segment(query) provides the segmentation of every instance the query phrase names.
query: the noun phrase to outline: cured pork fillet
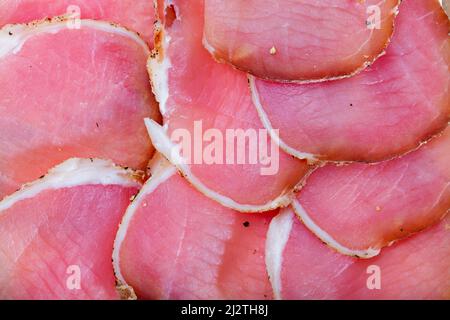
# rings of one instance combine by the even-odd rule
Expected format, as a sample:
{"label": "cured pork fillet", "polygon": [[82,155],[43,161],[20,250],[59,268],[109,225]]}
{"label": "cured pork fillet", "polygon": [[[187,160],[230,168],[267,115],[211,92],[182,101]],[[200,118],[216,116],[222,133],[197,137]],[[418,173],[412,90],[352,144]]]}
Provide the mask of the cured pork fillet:
{"label": "cured pork fillet", "polygon": [[274,83],[251,78],[253,97],[262,121],[266,128],[279,129],[279,134],[273,137],[285,151],[299,158],[345,161],[366,161],[371,162],[391,158],[416,148],[421,142],[425,141],[445,128],[450,116],[449,78],[448,71],[450,59],[449,20],[437,0],[404,0],[400,6],[400,12],[396,20],[396,30],[386,54],[363,72],[351,78],[338,81],[303,85]]}
{"label": "cured pork fillet", "polygon": [[364,1],[346,0],[325,0],[320,1],[304,0],[300,1],[286,0],[279,1],[265,0],[205,0],[205,17],[204,40],[205,46],[216,59],[222,62],[227,62],[242,70],[261,78],[283,81],[312,82],[340,78],[350,76],[362,70],[382,54],[388,43],[393,31],[394,20],[397,12],[398,0],[368,0]]}
{"label": "cured pork fillet", "polygon": [[345,254],[366,258],[378,254],[380,249],[399,239],[420,231],[438,222],[450,211],[450,127],[440,136],[418,149],[403,157],[373,165],[357,163],[344,166],[328,165],[317,170],[309,176],[304,187],[293,204],[294,210],[307,227],[330,246]]}
{"label": "cured pork fillet", "polygon": [[245,215],[224,207],[195,190],[186,180],[180,177],[175,168],[157,156],[151,168],[152,175],[125,214],[116,239],[113,257],[116,274],[121,283],[131,285],[140,299],[264,299],[271,298],[271,291],[265,268],[264,257],[265,236],[272,213],[257,215]]}
{"label": "cured pork fillet", "polygon": [[342,255],[329,248],[305,228],[290,209],[287,209],[273,220],[269,228],[266,250],[266,258],[268,270],[276,297],[284,299],[450,299],[449,281],[450,277],[450,217],[446,218],[429,230],[400,241],[388,248],[384,249],[380,255],[371,259],[359,259]]}
{"label": "cured pork fillet", "polygon": [[27,23],[31,21],[42,19],[47,17],[50,18],[67,14],[74,18],[91,19],[107,21],[116,23],[137,32],[147,41],[149,45],[153,45],[153,31],[151,27],[154,21],[155,16],[154,7],[152,1],[146,0],[98,0],[96,1],[88,0],[7,0],[2,0],[0,3],[0,27],[8,24]]}
{"label": "cured pork fillet", "polygon": [[[251,212],[270,210],[289,203],[293,189],[308,169],[304,161],[296,160],[284,152],[280,152],[260,123],[257,113],[253,106],[245,74],[224,65],[216,63],[202,46],[203,14],[203,0],[159,2],[160,22],[161,26],[157,36],[157,52],[148,64],[154,90],[164,121],[164,128],[151,121],[146,122],[154,145],[159,151],[174,162],[177,157],[186,161],[177,161],[177,166],[194,186],[207,196],[235,210]],[[189,142],[189,147],[182,152],[174,152],[178,141],[182,137]],[[234,138],[226,139],[230,130],[233,138],[235,133],[249,134],[242,145]],[[249,140],[253,133],[257,147],[252,149]],[[261,152],[261,144],[265,144],[268,158]],[[238,153],[244,153],[244,161],[239,162]],[[258,157],[254,163],[249,160],[252,156]],[[188,138],[184,135],[177,136],[181,133],[188,133]],[[263,163],[269,158],[273,160],[269,163]],[[192,155],[188,160],[187,153]]]}
{"label": "cured pork fillet", "polygon": [[90,20],[82,20],[80,29],[69,29],[67,20],[55,19],[23,25],[12,25],[4,27],[0,32],[0,74],[5,75],[0,78],[0,198],[13,192],[25,182],[36,179],[52,167],[71,157],[95,157],[113,160],[117,164],[143,170],[154,152],[144,124],[144,118],[149,117],[156,119],[160,117],[150,86],[146,66],[149,50],[145,43],[134,33],[107,23]]}
{"label": "cured pork fillet", "polygon": [[130,201],[130,197],[137,193],[141,186],[139,177],[132,171],[113,166],[110,162],[94,159],[70,159],[54,168],[45,177],[25,186],[19,191],[0,202],[0,299],[116,299],[120,297],[117,291],[111,258],[114,239],[118,225]]}

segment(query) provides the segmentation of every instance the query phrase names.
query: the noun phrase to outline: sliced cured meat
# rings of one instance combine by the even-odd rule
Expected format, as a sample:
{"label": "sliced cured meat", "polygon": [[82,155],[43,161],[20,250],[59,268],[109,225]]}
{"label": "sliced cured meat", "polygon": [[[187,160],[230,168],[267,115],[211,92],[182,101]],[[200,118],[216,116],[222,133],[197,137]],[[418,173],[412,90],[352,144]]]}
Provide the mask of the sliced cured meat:
{"label": "sliced cured meat", "polygon": [[163,160],[156,159],[151,168],[152,175],[125,214],[116,239],[113,257],[116,274],[121,283],[131,285],[139,298],[146,299],[260,299],[271,298],[271,290],[265,269],[264,256],[265,237],[272,213],[245,215],[229,209],[206,197],[197,191],[184,179],[178,175],[176,169]]}
{"label": "sliced cured meat", "polygon": [[[268,271],[270,275],[276,297],[286,299],[450,299],[450,217],[446,218],[438,224],[426,231],[401,241],[386,249],[378,256],[372,259],[358,259],[342,255],[329,248],[306,229],[290,210],[286,209],[282,214],[273,219],[269,228],[266,251]],[[280,235],[284,237],[284,241],[280,241]]]}
{"label": "sliced cured meat", "polygon": [[133,33],[106,23],[83,19],[80,29],[68,29],[65,20],[55,20],[25,25],[7,26],[0,31],[0,75],[0,105],[0,198],[13,192],[24,183],[36,179],[52,167],[71,157],[95,157],[113,160],[117,164],[138,169],[144,169],[154,151],[143,121],[145,117],[159,118],[158,108],[151,91],[148,74],[145,67],[149,52],[144,42]]}
{"label": "sliced cured meat", "polygon": [[8,24],[24,23],[49,17],[50,18],[66,14],[68,14],[74,18],[91,19],[108,21],[119,24],[123,26],[139,33],[149,44],[153,44],[153,31],[152,26],[155,16],[154,9],[152,1],[144,0],[107,0],[96,1],[78,0],[60,0],[56,1],[52,0],[5,0],[0,2],[0,26]]}
{"label": "sliced cured meat", "polygon": [[137,176],[131,171],[116,167],[106,160],[70,159],[51,170],[47,176],[28,185],[19,191],[0,202],[0,298],[5,299],[119,299],[111,260],[114,238],[121,218],[130,202],[130,197],[136,194],[141,185]]}
{"label": "sliced cured meat", "polygon": [[416,148],[420,143],[446,127],[450,115],[448,67],[450,59],[449,20],[436,0],[404,0],[400,7],[400,12],[396,20],[396,30],[386,55],[360,74],[348,79],[325,83],[301,85],[272,83],[252,78],[251,83],[255,103],[265,127],[279,129],[279,135],[275,137],[283,149],[299,158],[337,160],[375,161],[390,158]]}
{"label": "sliced cured meat", "polygon": [[284,0],[280,1],[262,0],[205,0],[205,17],[204,40],[205,46],[217,60],[231,63],[237,68],[261,78],[283,81],[298,81],[309,82],[340,78],[352,75],[363,69],[383,53],[391,37],[399,0],[377,0],[355,1],[328,0],[322,1],[300,1]]}
{"label": "sliced cured meat", "polygon": [[[158,34],[159,41],[156,45],[159,53],[150,60],[149,69],[154,89],[164,119],[165,129],[150,121],[147,122],[150,135],[157,149],[173,162],[177,155],[182,155],[183,160],[176,163],[187,179],[204,194],[218,201],[224,205],[240,211],[265,211],[289,203],[291,191],[307,170],[306,163],[295,159],[279,150],[262,126],[251,100],[246,75],[228,66],[216,63],[203,47],[201,41],[203,26],[203,0],[188,1],[170,1],[171,5],[158,10],[166,13],[169,18]],[[181,141],[185,147],[177,153],[174,147]],[[161,24],[166,17],[161,16]]]}
{"label": "sliced cured meat", "polygon": [[378,254],[379,249],[394,241],[426,228],[440,220],[450,209],[450,127],[441,135],[419,149],[401,158],[373,165],[357,163],[344,166],[327,165],[311,174],[306,181],[306,185],[299,194],[293,205],[294,209],[303,222],[322,240],[342,253],[362,257],[368,257]]}

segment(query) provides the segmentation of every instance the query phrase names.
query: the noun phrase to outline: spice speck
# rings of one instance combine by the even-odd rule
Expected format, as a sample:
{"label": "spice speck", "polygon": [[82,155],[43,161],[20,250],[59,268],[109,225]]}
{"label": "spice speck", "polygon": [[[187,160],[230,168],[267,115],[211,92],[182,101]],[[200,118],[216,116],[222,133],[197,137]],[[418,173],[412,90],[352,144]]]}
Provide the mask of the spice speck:
{"label": "spice speck", "polygon": [[277,52],[277,48],[276,50],[275,46],[272,46],[269,52],[270,52],[271,55],[275,55]]}

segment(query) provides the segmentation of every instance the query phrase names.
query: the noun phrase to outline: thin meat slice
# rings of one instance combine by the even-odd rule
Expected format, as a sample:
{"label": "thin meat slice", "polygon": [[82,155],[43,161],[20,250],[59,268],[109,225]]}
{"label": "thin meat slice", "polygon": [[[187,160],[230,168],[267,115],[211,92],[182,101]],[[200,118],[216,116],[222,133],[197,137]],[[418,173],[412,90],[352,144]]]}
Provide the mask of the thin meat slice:
{"label": "thin meat slice", "polygon": [[309,176],[304,187],[293,204],[296,213],[309,229],[330,246],[344,254],[368,257],[378,254],[381,248],[399,239],[424,229],[436,223],[450,211],[450,126],[439,136],[419,149],[401,158],[372,165],[357,163],[344,166],[327,165],[317,170]]}
{"label": "thin meat slice", "polygon": [[0,202],[0,299],[117,299],[121,297],[116,290],[116,284],[111,261],[114,238],[121,218],[130,202],[130,197],[137,193],[141,185],[139,176],[132,171],[116,167],[107,161],[92,159],[70,159],[54,168],[45,177],[25,186],[19,191]]}
{"label": "thin meat slice", "polygon": [[[257,113],[252,104],[246,75],[227,66],[216,63],[202,46],[201,40],[203,27],[203,0],[173,1],[166,7],[164,1],[159,2],[160,20],[161,28],[158,33],[157,52],[149,62],[149,69],[154,89],[164,120],[164,128],[151,121],[147,121],[147,126],[155,147],[180,169],[188,180],[204,194],[228,207],[241,211],[261,211],[270,210],[289,203],[293,188],[305,173],[307,169],[306,163],[295,159],[279,150],[259,121]],[[180,144],[186,146],[177,151],[175,147]],[[244,159],[238,155],[244,155]]]}
{"label": "thin meat slice", "polygon": [[159,118],[158,108],[153,96],[145,66],[149,53],[148,47],[136,34],[106,23],[82,19],[80,29],[69,29],[66,20],[56,19],[24,25],[7,26],[0,31],[0,75],[0,121],[0,198],[13,192],[24,183],[36,179],[52,167],[71,157],[95,157],[113,160],[117,164],[143,170],[154,152],[145,127],[144,117]]}
{"label": "thin meat slice", "polygon": [[261,78],[281,81],[314,82],[347,77],[361,71],[381,55],[387,46],[392,33],[399,0],[374,0],[358,1],[326,0],[318,1],[304,0],[300,1],[284,0],[280,1],[264,0],[205,0],[205,16],[204,45],[217,60],[229,63],[242,70]]}
{"label": "thin meat slice", "polygon": [[144,0],[100,0],[95,1],[81,0],[60,0],[56,1],[52,0],[4,0],[0,2],[0,27],[8,24],[27,23],[31,21],[46,18],[50,18],[67,14],[76,19],[91,19],[109,21],[123,26],[137,32],[146,40],[149,45],[153,45],[153,31],[152,26],[155,16],[154,7],[152,1]]}
{"label": "thin meat slice", "polygon": [[269,228],[266,250],[268,272],[270,274],[275,296],[284,299],[450,299],[450,217],[446,218],[438,224],[426,231],[401,241],[386,249],[378,256],[372,259],[358,259],[342,255],[327,247],[304,227],[291,210],[287,209],[273,220]]}
{"label": "thin meat slice", "polygon": [[264,256],[265,235],[273,213],[257,215],[245,215],[227,208],[209,199],[190,186],[188,182],[177,174],[176,169],[158,155],[151,167],[152,176],[127,210],[116,238],[113,257],[115,271],[121,284],[132,286],[138,298],[145,299],[262,299],[271,298],[271,290],[265,269]]}
{"label": "thin meat slice", "polygon": [[449,21],[437,0],[404,0],[400,7],[400,12],[396,20],[396,30],[386,55],[360,74],[340,81],[302,85],[273,83],[251,78],[251,83],[254,101],[265,127],[279,129],[279,134],[274,137],[285,151],[300,158],[346,161],[376,161],[394,157],[415,148],[421,143],[445,128],[450,117],[449,77],[448,72],[450,58]]}

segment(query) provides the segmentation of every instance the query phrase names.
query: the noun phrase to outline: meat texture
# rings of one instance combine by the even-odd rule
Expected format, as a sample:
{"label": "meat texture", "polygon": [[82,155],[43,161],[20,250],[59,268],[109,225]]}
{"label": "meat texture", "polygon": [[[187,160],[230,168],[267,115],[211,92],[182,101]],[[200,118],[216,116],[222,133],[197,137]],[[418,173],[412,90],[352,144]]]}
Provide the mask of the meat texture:
{"label": "meat texture", "polygon": [[140,299],[264,299],[271,298],[271,292],[265,268],[264,257],[265,235],[273,212],[259,215],[245,215],[224,207],[195,190],[187,181],[178,175],[175,168],[157,157],[152,165],[152,175],[127,211],[116,238],[114,254],[114,264],[116,273],[122,284],[131,285]]}
{"label": "meat texture", "polygon": [[32,183],[0,202],[0,299],[120,299],[117,289],[111,261],[114,238],[121,218],[130,202],[130,197],[136,194],[141,185],[139,177],[132,171],[113,166],[110,162],[96,159],[70,159],[51,170],[47,176]]}
{"label": "meat texture", "polygon": [[276,298],[286,299],[450,299],[450,217],[447,217],[429,230],[398,242],[390,247],[383,250],[379,256],[371,259],[359,259],[342,255],[329,248],[305,228],[290,209],[286,210],[272,221],[269,229],[266,249],[267,265]]}
{"label": "meat texture", "polygon": [[421,142],[425,141],[445,128],[450,118],[449,78],[448,73],[450,59],[449,20],[437,0],[404,0],[400,6],[400,12],[396,20],[396,30],[386,54],[363,72],[351,78],[338,81],[303,85],[274,83],[251,78],[251,82],[254,101],[265,127],[279,130],[279,135],[275,130],[273,138],[284,150],[297,157],[313,160],[356,161],[374,162],[398,156],[418,147]]}
{"label": "meat texture", "polygon": [[373,165],[357,163],[344,166],[328,165],[317,170],[309,176],[304,187],[298,195],[293,205],[297,214],[311,230],[325,242],[344,254],[368,257],[378,254],[379,250],[397,240],[425,229],[441,220],[450,211],[450,126],[443,134],[415,151],[403,157]]}
{"label": "meat texture", "polygon": [[68,21],[57,19],[24,25],[7,26],[0,31],[0,74],[8,76],[0,76],[0,198],[15,191],[25,182],[34,180],[62,161],[74,157],[111,159],[117,164],[143,170],[154,152],[145,127],[144,118],[149,117],[156,119],[160,117],[157,105],[152,94],[146,67],[149,50],[145,43],[133,33],[107,23],[90,20],[83,20],[79,29],[67,28]]}
{"label": "meat texture", "polygon": [[276,1],[268,0],[205,0],[204,45],[218,61],[230,63],[239,69],[261,78],[281,81],[314,82],[350,76],[362,70],[381,55],[388,44],[392,33],[399,0],[367,0],[363,1],[347,0],[303,0],[299,1],[287,0]]}

